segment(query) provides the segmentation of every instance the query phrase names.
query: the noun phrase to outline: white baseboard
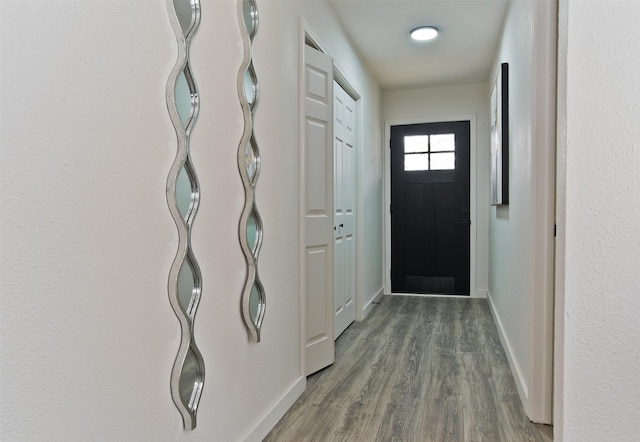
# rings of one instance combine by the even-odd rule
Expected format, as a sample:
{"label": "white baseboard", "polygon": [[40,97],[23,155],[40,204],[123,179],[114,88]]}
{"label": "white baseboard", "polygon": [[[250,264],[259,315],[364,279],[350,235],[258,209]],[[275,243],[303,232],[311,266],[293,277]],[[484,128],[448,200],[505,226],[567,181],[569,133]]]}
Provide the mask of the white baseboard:
{"label": "white baseboard", "polygon": [[484,289],[477,289],[474,291],[476,292],[471,295],[472,298],[487,298],[487,296],[488,290]]}
{"label": "white baseboard", "polygon": [[297,379],[285,394],[281,396],[259,421],[248,433],[243,439],[245,442],[261,442],[279,421],[294,403],[302,394],[306,387],[306,378],[304,376]]}
{"label": "white baseboard", "polygon": [[528,384],[516,359],[515,359],[511,344],[506,334],[501,320],[494,306],[490,292],[487,289],[487,300],[498,331],[499,337],[506,355],[509,365],[511,369],[518,392],[526,413],[528,417],[530,414],[529,405]]}
{"label": "white baseboard", "polygon": [[374,307],[374,303],[380,302],[381,299],[384,294],[384,287],[381,287],[377,293],[369,300],[365,303],[364,308],[363,306],[361,317],[357,320],[362,320],[366,318],[373,308]]}

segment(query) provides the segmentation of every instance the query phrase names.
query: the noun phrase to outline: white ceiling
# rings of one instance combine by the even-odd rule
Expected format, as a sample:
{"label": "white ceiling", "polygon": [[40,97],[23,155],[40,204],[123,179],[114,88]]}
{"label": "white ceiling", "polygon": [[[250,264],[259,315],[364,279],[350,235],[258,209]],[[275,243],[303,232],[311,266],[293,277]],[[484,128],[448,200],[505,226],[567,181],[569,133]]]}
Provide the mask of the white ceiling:
{"label": "white ceiling", "polygon": [[[504,16],[510,0],[328,0],[353,42],[384,90],[481,82],[487,81],[502,27]],[[409,30],[421,25],[432,25],[441,29],[438,38],[430,42],[413,42],[409,37]]]}

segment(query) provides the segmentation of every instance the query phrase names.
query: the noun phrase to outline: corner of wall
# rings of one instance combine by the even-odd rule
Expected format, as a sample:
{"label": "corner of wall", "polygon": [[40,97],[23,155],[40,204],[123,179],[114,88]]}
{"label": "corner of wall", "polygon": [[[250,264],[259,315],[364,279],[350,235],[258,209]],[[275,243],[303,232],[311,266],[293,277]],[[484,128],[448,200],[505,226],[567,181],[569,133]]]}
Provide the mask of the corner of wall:
{"label": "corner of wall", "polygon": [[384,286],[378,290],[376,294],[371,297],[363,306],[362,310],[357,312],[357,320],[360,321],[364,320],[369,314],[372,310],[375,304],[379,302],[384,294]]}
{"label": "corner of wall", "polygon": [[565,243],[566,221],[566,164],[567,142],[567,82],[568,62],[567,58],[568,48],[568,1],[559,1],[558,6],[557,84],[556,143],[556,217],[557,235],[555,245],[555,273],[554,338],[553,409],[554,440],[563,441],[564,425],[564,337],[565,305],[564,301],[565,291]]}
{"label": "corner of wall", "polygon": [[474,298],[487,298],[488,296],[488,290],[486,289],[476,289],[474,293],[472,293],[471,297]]}
{"label": "corner of wall", "polygon": [[291,407],[294,403],[302,394],[306,387],[306,377],[301,375],[293,384],[272,406],[242,440],[249,442],[254,441],[258,442],[262,441]]}

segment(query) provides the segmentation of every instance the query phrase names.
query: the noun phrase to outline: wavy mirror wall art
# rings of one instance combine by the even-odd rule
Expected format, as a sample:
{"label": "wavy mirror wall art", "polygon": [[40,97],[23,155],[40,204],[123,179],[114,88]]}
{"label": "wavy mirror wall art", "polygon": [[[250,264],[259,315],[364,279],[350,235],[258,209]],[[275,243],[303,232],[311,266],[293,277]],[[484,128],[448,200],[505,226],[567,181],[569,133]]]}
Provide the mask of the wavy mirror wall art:
{"label": "wavy mirror wall art", "polygon": [[262,242],[263,234],[262,221],[255,200],[256,185],[260,170],[260,154],[255,135],[254,118],[259,96],[259,86],[253,60],[253,46],[258,27],[258,12],[255,0],[238,0],[238,18],[244,46],[244,58],[238,73],[237,87],[244,118],[244,129],[238,150],[238,166],[245,192],[245,202],[239,225],[239,238],[247,267],[247,275],[241,299],[242,316],[250,338],[254,342],[259,342],[266,304],[265,292],[258,274],[258,257]]}
{"label": "wavy mirror wall art", "polygon": [[169,208],[178,230],[178,249],[169,273],[168,292],[171,305],[180,323],[181,329],[181,340],[171,374],[170,385],[172,398],[182,417],[185,430],[193,430],[196,426],[196,414],[204,382],[204,364],[202,356],[194,340],[194,321],[201,294],[202,278],[200,269],[191,247],[191,229],[198,209],[200,194],[198,179],[190,155],[190,136],[199,112],[199,98],[197,85],[191,70],[189,58],[189,46],[200,22],[200,0],[166,0],[169,18],[177,40],[178,52],[176,62],[168,78],[166,88],[166,102],[171,121],[175,130],[177,142],[177,153],[167,179],[166,195]]}

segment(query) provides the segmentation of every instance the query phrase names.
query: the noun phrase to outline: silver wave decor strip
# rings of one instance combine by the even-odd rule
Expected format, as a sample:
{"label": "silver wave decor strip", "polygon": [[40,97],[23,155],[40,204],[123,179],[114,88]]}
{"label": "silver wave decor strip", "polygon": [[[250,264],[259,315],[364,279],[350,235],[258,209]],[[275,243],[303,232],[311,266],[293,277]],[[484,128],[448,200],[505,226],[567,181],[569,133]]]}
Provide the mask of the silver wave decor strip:
{"label": "silver wave decor strip", "polygon": [[259,87],[253,61],[253,42],[258,29],[258,12],[255,0],[238,0],[238,18],[244,46],[244,58],[239,71],[237,81],[238,93],[244,117],[244,130],[238,149],[238,167],[245,191],[245,202],[239,225],[239,236],[241,247],[245,257],[247,266],[247,275],[245,285],[242,293],[241,306],[242,316],[251,340],[258,343],[261,338],[261,328],[265,312],[266,302],[265,292],[258,274],[258,257],[262,242],[263,231],[261,218],[255,202],[255,189],[260,170],[260,155],[254,131],[254,117],[259,97]]}
{"label": "silver wave decor strip", "polygon": [[176,406],[181,413],[185,430],[193,430],[196,426],[196,415],[204,381],[204,364],[202,356],[194,340],[194,320],[200,298],[202,285],[201,272],[191,247],[191,232],[193,221],[198,210],[200,193],[198,179],[191,161],[189,144],[191,132],[199,112],[199,99],[197,86],[192,74],[189,62],[189,48],[192,36],[196,31],[200,22],[200,7],[199,0],[166,0],[170,19],[178,44],[178,53],[176,62],[169,76],[166,87],[166,102],[171,121],[174,127],[177,139],[177,153],[167,179],[166,195],[169,208],[178,230],[178,250],[170,270],[168,281],[168,292],[171,305],[180,323],[181,329],[181,337],[179,349],[173,366],[170,382],[171,395]]}

